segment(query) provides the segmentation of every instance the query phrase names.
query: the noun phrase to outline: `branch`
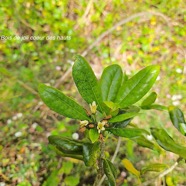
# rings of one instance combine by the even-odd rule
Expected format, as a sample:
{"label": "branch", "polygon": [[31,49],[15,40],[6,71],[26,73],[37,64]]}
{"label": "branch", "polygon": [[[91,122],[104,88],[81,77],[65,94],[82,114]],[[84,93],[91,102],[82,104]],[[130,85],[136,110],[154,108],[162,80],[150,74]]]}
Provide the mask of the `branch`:
{"label": "branch", "polygon": [[[113,164],[118,153],[121,143],[121,137],[119,137],[118,140],[116,148],[113,156],[111,160],[111,161]],[[106,175],[104,175],[101,179],[97,186],[101,186],[103,182],[106,177]]]}
{"label": "branch", "polygon": [[178,161],[176,161],[172,166],[164,171],[159,175],[152,179],[145,182],[140,185],[141,186],[147,186],[151,183],[157,179],[159,179],[163,177],[174,170],[178,164]]}

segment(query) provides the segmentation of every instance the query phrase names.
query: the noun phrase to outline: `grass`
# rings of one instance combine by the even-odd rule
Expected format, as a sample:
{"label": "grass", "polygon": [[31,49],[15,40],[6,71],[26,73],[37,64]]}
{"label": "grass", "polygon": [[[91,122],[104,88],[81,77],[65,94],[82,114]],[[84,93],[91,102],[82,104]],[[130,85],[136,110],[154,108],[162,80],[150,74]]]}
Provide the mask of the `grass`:
{"label": "grass", "polygon": [[[86,171],[84,165],[71,159],[64,159],[52,152],[48,146],[47,136],[51,134],[58,134],[70,136],[78,130],[78,123],[59,116],[48,109],[41,101],[37,93],[37,85],[41,82],[54,86],[70,67],[73,62],[73,56],[77,53],[81,54],[104,32],[120,21],[140,12],[152,12],[161,13],[164,17],[155,15],[147,16],[140,16],[123,25],[116,27],[111,33],[107,35],[90,50],[86,57],[93,67],[98,78],[103,68],[110,64],[116,63],[121,65],[123,69],[129,75],[134,73],[141,68],[151,64],[160,64],[161,72],[154,89],[159,94],[158,102],[166,105],[177,104],[185,111],[186,91],[185,82],[186,54],[184,37],[186,33],[185,20],[185,5],[183,0],[143,1],[121,1],[113,0],[108,2],[67,0],[61,1],[53,1],[35,0],[26,2],[21,0],[9,2],[5,0],[0,6],[1,35],[0,52],[0,119],[0,184],[24,186],[55,185],[91,185],[95,174],[91,169]],[[126,156],[135,164],[138,169],[151,162],[165,162],[171,167],[176,157],[171,152],[160,156],[152,151],[140,147],[134,143],[123,139],[121,149],[116,162],[119,168],[118,179],[118,185],[132,185],[136,184],[136,178],[127,172],[121,164],[120,160]],[[178,136],[177,131],[171,126],[166,113],[153,112],[149,111],[147,115],[143,115],[135,121],[140,126],[145,126],[148,130],[149,126],[163,126],[174,136]],[[163,179],[167,185],[185,185],[185,166],[181,165]],[[65,89],[67,95],[77,96],[77,100],[81,101],[75,90],[70,74],[58,87],[61,91]],[[113,154],[116,141],[108,146],[108,158]],[[155,173],[145,175],[144,180],[151,178]],[[56,36],[64,36],[62,40]],[[41,36],[35,39],[31,36]],[[19,38],[14,36],[22,36],[22,40]],[[66,36],[72,38],[67,41]],[[175,95],[181,95],[175,99]],[[185,138],[181,141],[185,144]],[[81,139],[83,134],[79,133]],[[5,40],[1,36],[5,36]]]}

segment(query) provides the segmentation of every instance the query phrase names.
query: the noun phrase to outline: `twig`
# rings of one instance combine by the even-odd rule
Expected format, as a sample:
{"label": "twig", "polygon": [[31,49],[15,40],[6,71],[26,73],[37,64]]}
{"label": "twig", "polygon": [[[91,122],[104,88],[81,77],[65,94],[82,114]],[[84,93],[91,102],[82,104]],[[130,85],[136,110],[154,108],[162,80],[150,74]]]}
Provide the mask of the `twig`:
{"label": "twig", "polygon": [[[114,30],[118,27],[123,25],[139,17],[154,15],[158,16],[163,18],[168,25],[170,26],[169,18],[163,14],[158,12],[139,12],[141,13],[137,13],[125,19],[124,19],[117,23],[112,27],[103,33],[81,54],[84,58],[85,57],[91,49],[97,45],[103,38],[110,34]],[[58,88],[61,83],[66,79],[71,72],[72,68],[70,67],[68,71],[57,81],[55,87]]]}
{"label": "twig", "polygon": [[85,19],[89,13],[92,5],[94,1],[95,0],[90,0],[83,15],[78,22],[74,27],[75,31],[79,26],[79,24],[85,22],[86,20]]}
{"label": "twig", "polygon": [[172,166],[164,171],[159,175],[152,179],[145,182],[140,185],[141,186],[147,186],[154,181],[163,177],[174,170],[178,164],[177,160]]}
{"label": "twig", "polygon": [[[121,143],[121,137],[119,137],[118,140],[116,148],[113,156],[111,160],[111,161],[113,164],[118,153]],[[103,182],[106,177],[105,174],[101,179],[97,186],[101,186]]]}
{"label": "twig", "polygon": [[17,82],[22,86],[33,94],[38,96],[38,93],[33,89],[29,86],[23,82],[19,80]]}
{"label": "twig", "polygon": [[140,12],[142,13],[137,13],[127,18],[122,20],[116,24],[114,26],[103,33],[95,40],[95,42],[90,45],[82,54],[84,56],[86,56],[90,50],[100,42],[103,38],[109,34],[118,27],[127,23],[133,20],[133,19],[137,19],[136,18],[145,16],[154,15],[162,17],[170,27],[168,16],[167,18],[164,14],[157,12]]}
{"label": "twig", "polygon": [[178,164],[178,162],[175,162],[170,168],[161,173],[158,177],[158,178],[162,178],[163,177],[174,170],[172,169],[176,169],[175,168]]}

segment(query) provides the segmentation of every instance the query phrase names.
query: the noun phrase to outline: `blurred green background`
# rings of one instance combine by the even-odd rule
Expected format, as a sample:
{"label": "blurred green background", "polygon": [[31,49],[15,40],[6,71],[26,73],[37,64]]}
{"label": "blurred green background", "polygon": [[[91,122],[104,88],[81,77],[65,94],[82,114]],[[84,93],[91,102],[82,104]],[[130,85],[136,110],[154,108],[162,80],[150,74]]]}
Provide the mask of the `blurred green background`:
{"label": "blurred green background", "polygon": [[[127,74],[131,75],[141,68],[151,64],[160,64],[161,72],[153,89],[159,94],[157,102],[166,105],[177,105],[186,112],[186,77],[186,24],[186,3],[182,0],[110,0],[104,1],[92,0],[88,1],[66,0],[2,0],[0,6],[0,136],[0,186],[8,185],[29,186],[75,186],[92,185],[95,177],[95,172],[90,168],[86,169],[83,163],[70,159],[61,158],[48,147],[47,137],[51,134],[58,134],[71,137],[73,133],[78,133],[80,140],[82,135],[79,131],[79,126],[77,121],[66,119],[49,110],[41,101],[37,92],[38,82],[46,83],[56,87],[77,100],[81,101],[71,77],[70,69],[73,63],[73,55],[82,53],[90,63],[99,78],[104,67],[116,63],[120,65]],[[123,186],[137,185],[137,179],[126,171],[121,162],[124,157],[130,159],[138,169],[151,162],[163,162],[171,166],[178,157],[171,153],[158,154],[145,148],[140,147],[130,140],[123,140],[121,148],[115,163],[119,169],[117,184]],[[181,138],[181,144],[186,144],[186,140],[180,137],[178,132],[172,126],[166,112],[148,111],[146,115],[142,115],[135,120],[136,124],[147,129],[151,126],[163,126],[174,136]],[[186,167],[180,166],[164,178],[164,185],[186,185]],[[113,138],[107,147],[109,158],[113,155],[117,141]],[[145,175],[143,181],[153,178],[155,173]],[[157,180],[153,185],[162,185]]]}

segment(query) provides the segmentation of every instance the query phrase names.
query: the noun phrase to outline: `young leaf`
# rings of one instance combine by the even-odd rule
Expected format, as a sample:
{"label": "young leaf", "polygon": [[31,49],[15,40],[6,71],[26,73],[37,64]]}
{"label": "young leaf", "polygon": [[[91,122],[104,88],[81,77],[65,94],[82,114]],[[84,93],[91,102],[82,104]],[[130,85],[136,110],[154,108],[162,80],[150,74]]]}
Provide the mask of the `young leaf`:
{"label": "young leaf", "polygon": [[151,164],[142,168],[141,173],[141,174],[145,174],[147,172],[152,171],[156,172],[160,172],[166,169],[167,168],[169,167],[165,164],[155,163],[154,163],[152,164]]}
{"label": "young leaf", "polygon": [[155,101],[157,97],[157,93],[156,92],[153,92],[142,102],[141,106],[144,107],[142,106],[147,106],[152,105]]}
{"label": "young leaf", "polygon": [[88,63],[82,56],[78,55],[77,55],[73,66],[72,73],[74,81],[77,87],[79,92],[85,101],[89,104],[91,104],[94,100],[98,106],[98,110],[103,113],[104,111],[102,100],[100,95],[101,95],[100,87],[99,87],[97,79],[92,69]]}
{"label": "young leaf", "polygon": [[96,164],[96,161],[99,153],[98,152],[100,151],[99,147],[100,143],[98,142],[96,142],[92,144],[88,143],[83,144],[83,156],[84,162],[86,166],[92,166]]}
{"label": "young leaf", "polygon": [[186,147],[182,146],[178,144],[168,135],[166,131],[162,129],[152,128],[151,127],[151,132],[154,137],[159,145],[164,149],[167,151],[169,151],[179,155],[183,158],[186,159]]}
{"label": "young leaf", "polygon": [[116,102],[120,104],[121,108],[123,108],[133,104],[140,100],[151,88],[155,82],[160,70],[159,66],[155,65],[152,65],[145,68],[140,71],[127,81],[122,86],[120,89],[116,99]]}
{"label": "young leaf", "polygon": [[143,129],[135,128],[106,128],[106,130],[117,136],[128,138],[133,138],[137,136],[141,136],[141,135],[145,134],[149,135],[149,132]]}
{"label": "young leaf", "polygon": [[115,99],[122,82],[123,77],[123,73],[121,67],[119,65],[113,64],[115,65],[111,65],[104,69],[103,73],[102,74],[100,84],[102,96],[103,101],[114,101]]}
{"label": "young leaf", "polygon": [[169,112],[170,118],[173,124],[178,130],[179,131],[184,135],[186,136],[186,124],[183,112],[178,108],[176,107],[171,106],[170,108],[169,106]]}
{"label": "young leaf", "polygon": [[98,140],[99,136],[98,130],[95,128],[91,129],[89,131],[89,137],[92,143],[96,142]]}
{"label": "young leaf", "polygon": [[122,162],[124,166],[127,170],[138,178],[140,177],[140,173],[133,165],[128,159],[123,159]]}
{"label": "young leaf", "polygon": [[117,175],[117,171],[113,164],[109,160],[105,159],[103,159],[103,164],[104,172],[108,179],[109,185],[110,186],[116,186],[116,184],[115,179]]}
{"label": "young leaf", "polygon": [[46,105],[54,111],[60,114],[70,118],[82,120],[89,120],[90,122],[90,118],[87,116],[86,112],[83,107],[82,107],[77,103],[75,101],[68,97],[58,90],[54,88],[47,86],[43,84],[40,84],[39,88],[38,88],[41,99],[43,100]]}
{"label": "young leaf", "polygon": [[118,115],[114,117],[109,120],[110,123],[122,122],[122,121],[135,117],[137,114],[138,116],[138,113],[132,112],[130,113],[126,113]]}

